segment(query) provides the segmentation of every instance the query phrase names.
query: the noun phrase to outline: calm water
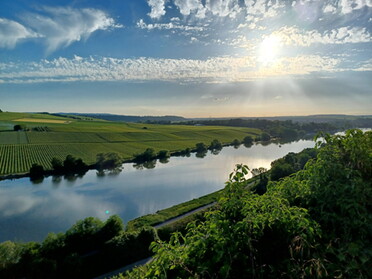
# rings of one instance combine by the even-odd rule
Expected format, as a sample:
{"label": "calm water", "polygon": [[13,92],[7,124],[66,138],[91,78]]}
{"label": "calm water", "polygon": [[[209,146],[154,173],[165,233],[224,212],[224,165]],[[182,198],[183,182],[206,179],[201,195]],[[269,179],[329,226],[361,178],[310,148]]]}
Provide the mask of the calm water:
{"label": "calm water", "polygon": [[171,157],[168,163],[156,162],[156,167],[151,169],[133,167],[133,164],[123,164],[123,170],[118,174],[107,174],[100,177],[95,170],[87,172],[83,177],[72,179],[61,177],[46,177],[41,184],[32,184],[28,178],[13,180],[0,181],[0,242],[7,240],[30,241],[42,241],[49,232],[64,232],[78,220],[90,216],[98,217],[104,220],[113,214],[118,214],[125,221],[196,198],[223,188],[229,174],[237,163],[247,164],[251,168],[262,167],[269,168],[272,161],[285,155],[289,152],[299,152],[305,148],[314,146],[314,142],[305,140],[295,142],[280,145],[274,144],[264,145],[254,145],[249,148],[241,146],[237,149],[233,147],[226,147],[217,155],[209,153],[203,158],[197,158],[194,153],[189,157]]}

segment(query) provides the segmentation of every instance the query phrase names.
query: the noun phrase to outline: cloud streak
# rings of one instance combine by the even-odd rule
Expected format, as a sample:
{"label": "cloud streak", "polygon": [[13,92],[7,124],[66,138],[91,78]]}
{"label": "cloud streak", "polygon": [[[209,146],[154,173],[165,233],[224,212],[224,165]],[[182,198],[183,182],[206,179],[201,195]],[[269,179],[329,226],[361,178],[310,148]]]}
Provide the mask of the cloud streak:
{"label": "cloud streak", "polygon": [[107,30],[111,28],[119,28],[123,26],[116,24],[114,20],[100,10],[87,8],[81,9],[75,9],[68,7],[44,7],[42,10],[43,14],[30,13],[24,16],[23,20],[27,25],[45,38],[48,54],[59,48],[68,46],[75,42],[88,39],[92,33],[98,30]]}
{"label": "cloud streak", "polygon": [[140,19],[136,24],[138,28],[142,29],[153,30],[155,29],[160,30],[167,30],[176,29],[184,31],[202,31],[205,29],[202,27],[196,26],[182,25],[175,22],[163,23],[156,23],[146,24],[143,19]]}
{"label": "cloud streak", "polygon": [[38,62],[18,64],[14,63],[0,63],[0,82],[5,83],[29,83],[52,82],[97,81],[165,81],[198,83],[199,82],[241,82],[273,76],[294,75],[304,75],[316,72],[336,72],[340,59],[325,57],[314,55],[308,56],[287,57],[279,59],[275,62],[262,68],[258,68],[255,59],[251,57],[217,57],[204,60],[180,59],[158,59],[152,58],[120,59],[104,57],[98,58],[94,57],[84,58],[76,56],[72,59],[62,58],[50,60],[42,60]]}
{"label": "cloud streak", "polygon": [[305,46],[309,46],[313,44],[336,44],[359,43],[366,43],[371,42],[371,34],[363,27],[352,27],[348,26],[330,30],[322,33],[316,30],[307,31],[303,31],[294,26],[290,27],[285,26],[276,31],[271,34],[274,36],[278,36],[280,39],[282,44],[286,45]]}
{"label": "cloud streak", "polygon": [[0,48],[7,48],[11,49],[15,47],[17,43],[23,40],[33,38],[37,38],[41,37],[41,35],[30,30],[21,24],[15,21],[6,19],[4,18],[0,18]]}
{"label": "cloud streak", "polygon": [[23,15],[20,19],[22,23],[0,17],[0,47],[13,48],[22,40],[33,38],[37,38],[44,41],[46,45],[46,50],[48,54],[52,53],[59,48],[68,46],[75,42],[88,39],[91,34],[99,30],[105,30],[124,27],[116,22],[104,12],[100,10],[87,8],[81,9],[76,9],[69,7],[44,7],[37,13],[28,13]]}

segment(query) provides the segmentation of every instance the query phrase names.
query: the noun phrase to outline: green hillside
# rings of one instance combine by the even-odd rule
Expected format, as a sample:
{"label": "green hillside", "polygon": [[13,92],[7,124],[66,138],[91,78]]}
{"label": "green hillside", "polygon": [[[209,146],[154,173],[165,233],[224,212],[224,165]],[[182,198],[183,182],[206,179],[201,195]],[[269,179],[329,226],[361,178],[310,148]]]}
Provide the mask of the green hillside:
{"label": "green hillside", "polygon": [[[69,154],[82,158],[84,162],[91,164],[95,162],[97,153],[117,152],[123,159],[131,159],[134,154],[143,152],[147,148],[152,148],[156,151],[165,150],[176,151],[195,147],[195,143],[202,142],[209,145],[214,138],[223,143],[229,143],[236,139],[242,140],[247,135],[255,136],[261,133],[260,129],[229,127],[170,125],[161,125],[113,122],[98,120],[85,120],[42,114],[22,113],[2,112],[0,116],[0,175],[27,173],[34,162],[40,164],[46,169],[51,169],[51,161],[53,157],[63,159]],[[14,132],[14,125],[20,125],[23,129]]]}

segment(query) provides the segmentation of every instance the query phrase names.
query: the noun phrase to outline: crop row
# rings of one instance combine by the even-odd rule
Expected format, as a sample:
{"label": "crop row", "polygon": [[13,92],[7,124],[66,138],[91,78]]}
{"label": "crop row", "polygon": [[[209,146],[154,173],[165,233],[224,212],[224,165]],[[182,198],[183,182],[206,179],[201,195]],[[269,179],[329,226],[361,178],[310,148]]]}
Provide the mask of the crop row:
{"label": "crop row", "polygon": [[[94,162],[98,153],[116,152],[125,158],[130,157],[136,149],[135,147],[126,148],[124,143],[89,143],[85,144],[48,144],[50,145],[43,144],[37,145],[29,144],[13,145],[15,144],[4,145],[0,145],[0,175],[28,172],[33,163],[41,164],[46,169],[51,169],[51,160],[55,157],[64,160],[67,155],[72,155],[78,158],[82,158],[84,162],[90,164]],[[129,153],[123,152],[126,149]]]}
{"label": "crop row", "polygon": [[29,143],[28,137],[26,132],[21,131],[15,132],[11,132],[5,131],[7,132],[1,132],[0,135],[0,144],[24,144]]}

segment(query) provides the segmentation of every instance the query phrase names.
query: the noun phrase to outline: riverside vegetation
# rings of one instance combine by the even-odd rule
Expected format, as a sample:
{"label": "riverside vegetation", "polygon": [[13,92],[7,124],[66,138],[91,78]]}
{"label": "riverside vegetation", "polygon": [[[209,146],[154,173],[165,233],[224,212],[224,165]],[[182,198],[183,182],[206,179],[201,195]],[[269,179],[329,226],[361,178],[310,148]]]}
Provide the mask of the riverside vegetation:
{"label": "riverside vegetation", "polygon": [[[290,154],[274,162],[272,166],[287,164],[295,171],[308,159],[304,169],[274,182],[272,172],[264,173],[259,170],[252,170],[258,175],[247,181],[248,167],[239,164],[229,179],[224,190],[208,196],[204,202],[219,201],[216,205],[205,214],[199,214],[157,231],[146,225],[160,222],[171,217],[172,209],[159,212],[160,219],[149,218],[129,224],[125,230],[120,218],[112,216],[104,223],[92,217],[79,221],[65,233],[51,234],[41,243],[18,243],[7,241],[0,244],[0,278],[89,278],[154,254],[152,263],[119,277],[138,278],[239,278],[243,275],[254,278],[370,278],[371,250],[371,206],[372,132],[363,133],[358,130],[350,130],[343,136],[325,136],[325,142],[317,144],[316,151],[306,150],[297,155]],[[256,186],[265,180],[268,188],[259,195]],[[181,204],[176,211],[180,213],[183,209]],[[151,250],[147,249],[151,242]]]}
{"label": "riverside vegetation", "polygon": [[270,182],[266,193],[261,196],[245,190],[247,167],[239,164],[228,182],[216,208],[205,214],[205,220],[189,224],[185,234],[177,233],[173,234],[169,242],[157,241],[152,243],[151,248],[155,254],[152,262],[127,274],[126,278],[241,278],[242,276],[252,278],[372,278],[371,266],[372,214],[371,210],[372,188],[372,132],[363,133],[359,130],[348,130],[345,136],[333,136],[325,135],[325,143],[319,142],[317,158],[306,163],[305,169],[276,182]]}

